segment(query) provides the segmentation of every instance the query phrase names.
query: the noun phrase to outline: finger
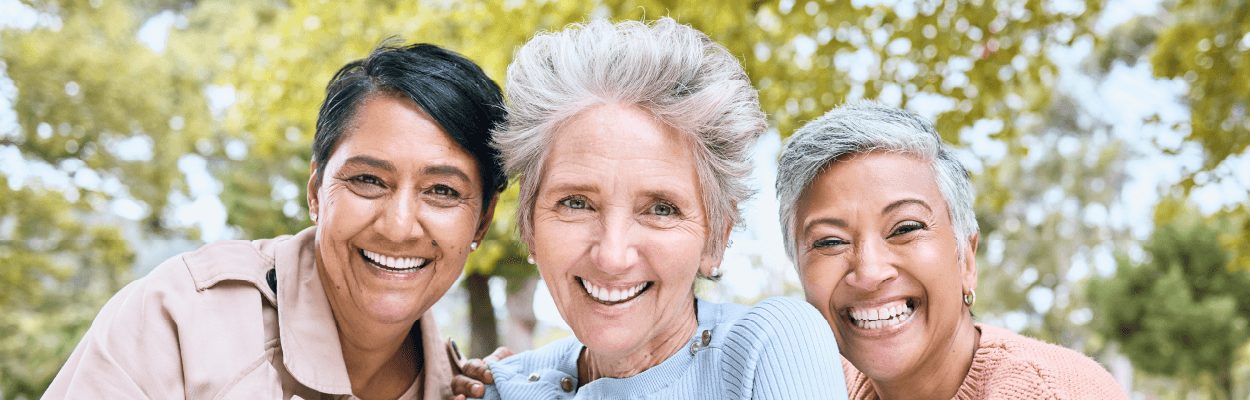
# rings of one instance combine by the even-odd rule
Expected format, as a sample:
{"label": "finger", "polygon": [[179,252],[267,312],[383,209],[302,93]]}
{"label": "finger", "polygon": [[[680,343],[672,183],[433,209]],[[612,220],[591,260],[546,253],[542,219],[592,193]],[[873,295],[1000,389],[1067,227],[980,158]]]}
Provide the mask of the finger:
{"label": "finger", "polygon": [[464,396],[460,398],[480,398],[484,396],[484,387],[481,382],[462,375],[457,375],[452,378],[452,390],[454,394]]}
{"label": "finger", "polygon": [[463,369],[464,371],[464,376],[474,379],[486,384],[494,384],[493,374],[485,361],[480,359],[470,359],[464,363]]}
{"label": "finger", "polygon": [[497,361],[502,360],[513,355],[514,354],[509,348],[501,346],[496,349],[493,353],[486,357],[486,360],[490,360]]}

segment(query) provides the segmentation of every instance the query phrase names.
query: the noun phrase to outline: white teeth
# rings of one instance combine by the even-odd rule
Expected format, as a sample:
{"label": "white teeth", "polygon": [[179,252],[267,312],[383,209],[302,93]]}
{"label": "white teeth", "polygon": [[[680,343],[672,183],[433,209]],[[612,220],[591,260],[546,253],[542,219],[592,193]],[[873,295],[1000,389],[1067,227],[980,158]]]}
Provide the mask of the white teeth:
{"label": "white teeth", "polygon": [[871,309],[852,309],[848,311],[848,315],[852,318],[855,325],[863,329],[877,329],[899,325],[909,321],[914,314],[914,309],[910,307],[904,302],[900,300],[899,302]]}
{"label": "white teeth", "polygon": [[383,255],[382,254],[366,250],[361,250],[365,257],[371,261],[382,266],[388,270],[409,270],[418,269],[426,264],[426,259],[414,257],[395,257]]}
{"label": "white teeth", "polygon": [[638,295],[646,286],[646,282],[641,283],[629,288],[606,288],[597,286],[582,278],[581,283],[588,294],[597,301],[609,303],[616,303],[631,299]]}

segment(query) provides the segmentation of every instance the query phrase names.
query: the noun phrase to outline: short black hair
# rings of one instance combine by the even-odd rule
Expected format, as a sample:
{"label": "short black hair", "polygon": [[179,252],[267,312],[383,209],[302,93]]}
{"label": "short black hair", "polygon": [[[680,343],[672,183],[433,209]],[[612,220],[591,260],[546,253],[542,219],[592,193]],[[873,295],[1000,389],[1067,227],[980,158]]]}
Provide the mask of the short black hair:
{"label": "short black hair", "polygon": [[495,194],[506,188],[507,183],[498,152],[490,145],[492,128],[504,121],[506,115],[499,86],[477,65],[460,54],[429,44],[395,46],[383,43],[366,58],[349,62],[337,72],[327,86],[325,99],[320,107],[313,144],[313,159],[316,163],[315,180],[321,182],[326,162],[333,153],[361,105],[373,95],[388,95],[411,100],[476,160],[483,187],[483,207],[489,204]]}

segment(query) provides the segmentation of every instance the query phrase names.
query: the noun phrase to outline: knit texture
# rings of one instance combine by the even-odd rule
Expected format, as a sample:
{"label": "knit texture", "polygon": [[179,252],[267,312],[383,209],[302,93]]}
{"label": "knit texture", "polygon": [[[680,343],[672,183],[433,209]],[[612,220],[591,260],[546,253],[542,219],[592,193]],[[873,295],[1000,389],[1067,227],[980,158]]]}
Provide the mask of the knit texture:
{"label": "knit texture", "polygon": [[[826,322],[816,310],[806,303],[788,298],[770,298],[751,308],[734,304],[718,304],[696,300],[698,328],[684,347],[661,363],[634,376],[626,378],[599,378],[577,389],[577,360],[583,345],[573,336],[535,350],[522,353],[490,365],[497,384],[488,386],[486,399],[844,399],[845,384],[837,372],[839,358],[835,340]],[[702,338],[704,331],[710,331],[710,342],[704,347]]]}
{"label": "knit texture", "polygon": [[[982,335],[969,371],[953,398],[962,400],[981,399],[1039,399],[1056,400],[1079,399],[1127,399],[1126,395],[1114,379],[1100,364],[1079,352],[1023,336],[1001,328],[977,324]],[[870,380],[847,361],[842,360],[851,400],[879,400]]]}

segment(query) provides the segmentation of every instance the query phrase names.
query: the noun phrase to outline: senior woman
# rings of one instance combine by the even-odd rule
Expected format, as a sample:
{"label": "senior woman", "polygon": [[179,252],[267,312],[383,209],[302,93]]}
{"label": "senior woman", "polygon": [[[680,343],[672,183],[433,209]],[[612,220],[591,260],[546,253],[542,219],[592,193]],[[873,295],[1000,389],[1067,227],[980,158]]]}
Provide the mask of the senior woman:
{"label": "senior woman", "polygon": [[1005,398],[1020,399],[1127,398],[1113,379],[1098,363],[1080,353],[973,321],[971,310],[975,300],[978,229],[973,209],[973,192],[967,171],[946,148],[930,123],[909,112],[872,103],[855,103],[835,109],[798,130],[782,152],[777,183],[781,221],[789,255],[796,263],[808,302],[819,309],[833,331],[845,360],[846,378],[852,399],[962,399]]}
{"label": "senior woman", "polygon": [[369,57],[345,65],[330,82],[317,122],[306,194],[313,226],[292,236],[250,241],[220,241],[166,261],[144,277],[126,286],[108,302],[45,394],[46,398],[316,398],[441,399],[449,396],[450,369],[429,310],[461,273],[467,256],[487,230],[498,190],[506,183],[496,152],[489,145],[490,129],[504,119],[499,88],[474,63],[455,53],[430,45],[377,48]]}
{"label": "senior woman", "polygon": [[841,377],[828,374],[839,369],[835,341],[814,308],[796,299],[768,299],[753,307],[705,302],[694,297],[696,277],[717,277],[727,238],[739,214],[737,206],[753,192],[743,182],[750,169],[749,148],[766,127],[757,96],[740,65],[728,51],[698,31],[667,18],[652,23],[599,21],[537,36],[520,49],[508,71],[509,121],[495,137],[508,173],[520,176],[519,231],[560,312],[575,336],[490,364],[494,384],[486,388],[486,398],[523,399],[591,398],[774,399],[837,398],[845,392]]}

